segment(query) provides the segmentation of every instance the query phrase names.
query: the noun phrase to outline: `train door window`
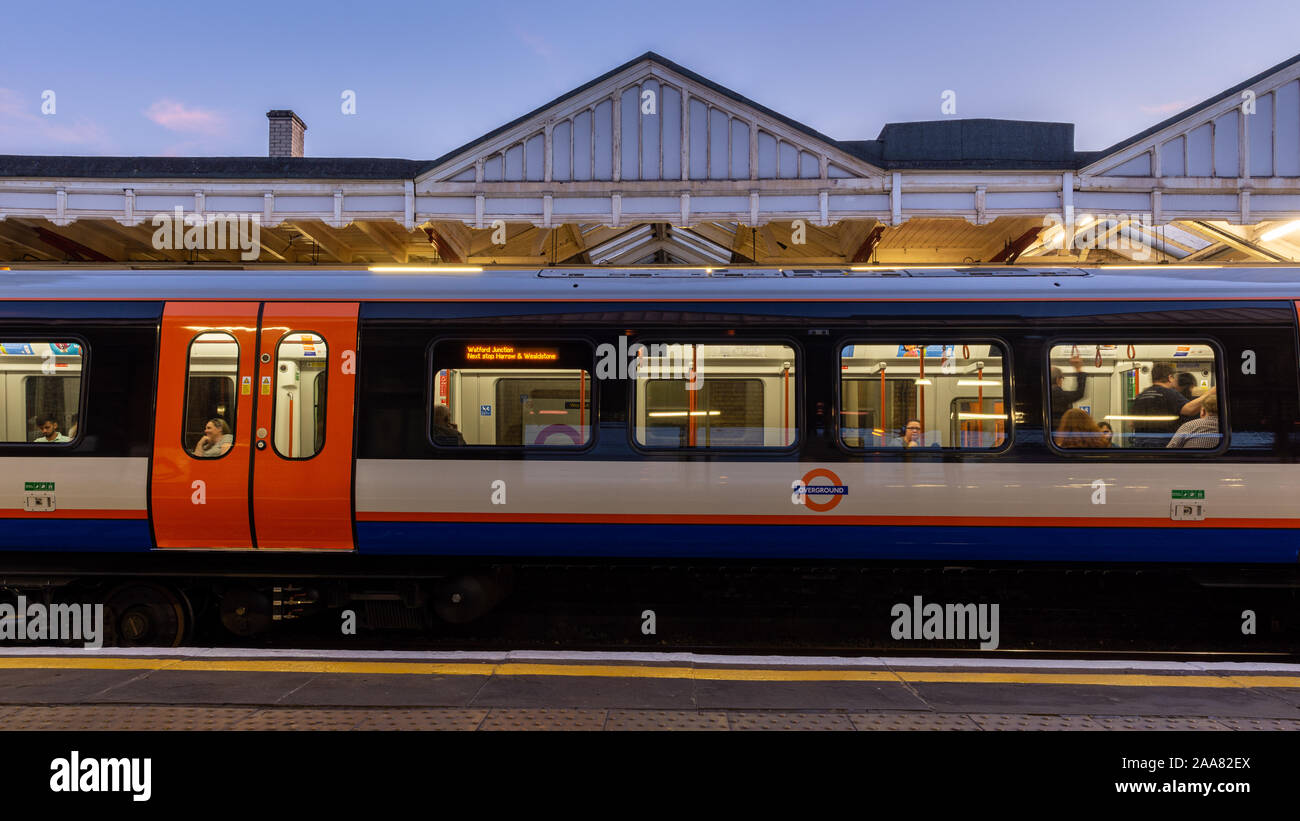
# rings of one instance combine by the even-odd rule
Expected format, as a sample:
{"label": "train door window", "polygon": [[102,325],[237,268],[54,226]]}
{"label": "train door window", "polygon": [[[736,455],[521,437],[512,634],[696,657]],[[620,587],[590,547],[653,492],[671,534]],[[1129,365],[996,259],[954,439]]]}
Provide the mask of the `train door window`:
{"label": "train door window", "polygon": [[1222,398],[1219,394],[1215,351],[1208,343],[1183,340],[1125,343],[1112,340],[1113,344],[1091,342],[1058,344],[1049,347],[1048,395],[1050,442],[1059,449],[1152,449],[1201,451],[1217,449],[1224,443],[1226,427],[1222,424]]}
{"label": "train door window", "polygon": [[61,444],[78,439],[84,352],[80,343],[69,341],[30,341],[0,340],[0,442],[11,443]]}
{"label": "train door window", "polygon": [[312,332],[292,331],[281,339],[276,349],[274,381],[273,445],[277,454],[288,459],[310,459],[324,449],[328,351],[324,338]]}
{"label": "train door window", "polygon": [[1009,419],[1006,358],[998,344],[949,342],[916,344],[871,342],[843,346],[840,356],[840,438],[845,446],[859,449],[922,448],[976,450],[996,449],[1006,444]]}
{"label": "train door window", "polygon": [[632,346],[636,353],[635,436],[638,445],[650,448],[787,448],[797,442],[796,356],[793,347],[780,344],[740,344],[642,343]]}
{"label": "train door window", "polygon": [[198,458],[218,458],[228,453],[235,443],[238,381],[239,345],[232,335],[222,332],[206,332],[195,337],[189,346],[182,435],[182,447],[192,456]]}
{"label": "train door window", "polygon": [[429,439],[438,447],[561,448],[586,447],[592,438],[593,388],[590,370],[591,347],[582,341],[494,340],[448,340],[437,343],[433,351],[434,375]]}

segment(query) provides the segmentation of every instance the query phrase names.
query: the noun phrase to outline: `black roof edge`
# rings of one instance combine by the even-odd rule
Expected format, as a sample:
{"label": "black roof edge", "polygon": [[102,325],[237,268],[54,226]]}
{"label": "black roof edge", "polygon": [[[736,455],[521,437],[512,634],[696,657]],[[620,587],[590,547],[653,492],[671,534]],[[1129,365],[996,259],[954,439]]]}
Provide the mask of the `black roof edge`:
{"label": "black roof edge", "polygon": [[412,179],[432,166],[426,161],[382,158],[252,157],[133,157],[87,156],[0,155],[0,177],[45,177],[143,179],[225,178],[230,179],[266,178],[303,178],[351,180],[375,180]]}
{"label": "black roof edge", "polygon": [[1238,94],[1258,82],[1295,64],[1300,61],[1300,53],[1251,77],[1243,82],[1186,109],[1162,121],[1139,133],[1097,152],[1083,152],[1096,155],[1088,164],[1104,158],[1119,151],[1191,116],[1225,99]]}

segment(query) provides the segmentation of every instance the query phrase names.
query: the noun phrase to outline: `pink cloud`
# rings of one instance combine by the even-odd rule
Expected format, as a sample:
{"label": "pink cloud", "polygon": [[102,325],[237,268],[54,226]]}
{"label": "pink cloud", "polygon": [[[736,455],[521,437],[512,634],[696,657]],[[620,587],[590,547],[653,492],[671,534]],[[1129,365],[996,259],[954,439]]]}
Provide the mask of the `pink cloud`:
{"label": "pink cloud", "polygon": [[513,30],[516,37],[531,49],[535,54],[544,59],[550,60],[554,56],[555,50],[551,42],[524,29],[516,26]]}
{"label": "pink cloud", "polygon": [[226,133],[229,124],[227,119],[217,112],[196,108],[191,108],[182,103],[166,99],[162,99],[153,103],[144,115],[153,122],[171,131],[212,135]]}
{"label": "pink cloud", "polygon": [[1180,111],[1188,107],[1188,103],[1181,101],[1171,102],[1153,105],[1144,105],[1140,106],[1141,110],[1147,113],[1156,114],[1168,114]]}

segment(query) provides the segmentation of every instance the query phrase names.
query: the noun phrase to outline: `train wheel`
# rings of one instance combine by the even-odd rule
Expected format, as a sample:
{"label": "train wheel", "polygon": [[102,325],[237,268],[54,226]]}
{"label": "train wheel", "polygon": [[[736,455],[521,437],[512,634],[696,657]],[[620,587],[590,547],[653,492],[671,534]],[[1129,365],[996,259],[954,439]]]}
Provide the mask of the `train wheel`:
{"label": "train wheel", "polygon": [[175,592],[164,586],[153,583],[128,583],[115,588],[105,599],[105,616],[106,642],[119,646],[179,646],[184,639],[188,625],[185,605]]}
{"label": "train wheel", "polygon": [[488,575],[467,575],[451,579],[443,580],[434,586],[432,599],[433,609],[440,618],[450,624],[465,624],[480,618],[492,609],[505,594],[500,581]]}
{"label": "train wheel", "polygon": [[248,637],[262,633],[270,628],[272,620],[272,609],[271,600],[263,593],[247,588],[233,588],[222,594],[220,601],[220,615],[223,626],[232,633],[241,637]]}

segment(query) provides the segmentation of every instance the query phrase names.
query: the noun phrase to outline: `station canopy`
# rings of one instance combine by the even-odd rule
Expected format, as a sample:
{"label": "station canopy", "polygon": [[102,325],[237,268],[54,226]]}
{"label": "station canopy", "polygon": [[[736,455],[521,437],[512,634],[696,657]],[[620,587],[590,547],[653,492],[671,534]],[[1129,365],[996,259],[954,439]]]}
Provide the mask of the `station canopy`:
{"label": "station canopy", "polygon": [[[1300,261],[1300,54],[1103,151],[1076,151],[1072,124],[976,119],[886,124],[874,140],[836,140],[655,54],[647,53],[459,148],[431,160],[301,157],[302,123],[291,111],[270,111],[272,156],[235,158],[0,156],[0,266],[331,266],[394,264],[787,266],[1008,264],[1289,263]],[[228,241],[159,241],[161,218],[179,211],[186,218],[213,223],[232,216],[258,222],[258,244],[252,252]],[[296,137],[277,150],[277,127]]]}

